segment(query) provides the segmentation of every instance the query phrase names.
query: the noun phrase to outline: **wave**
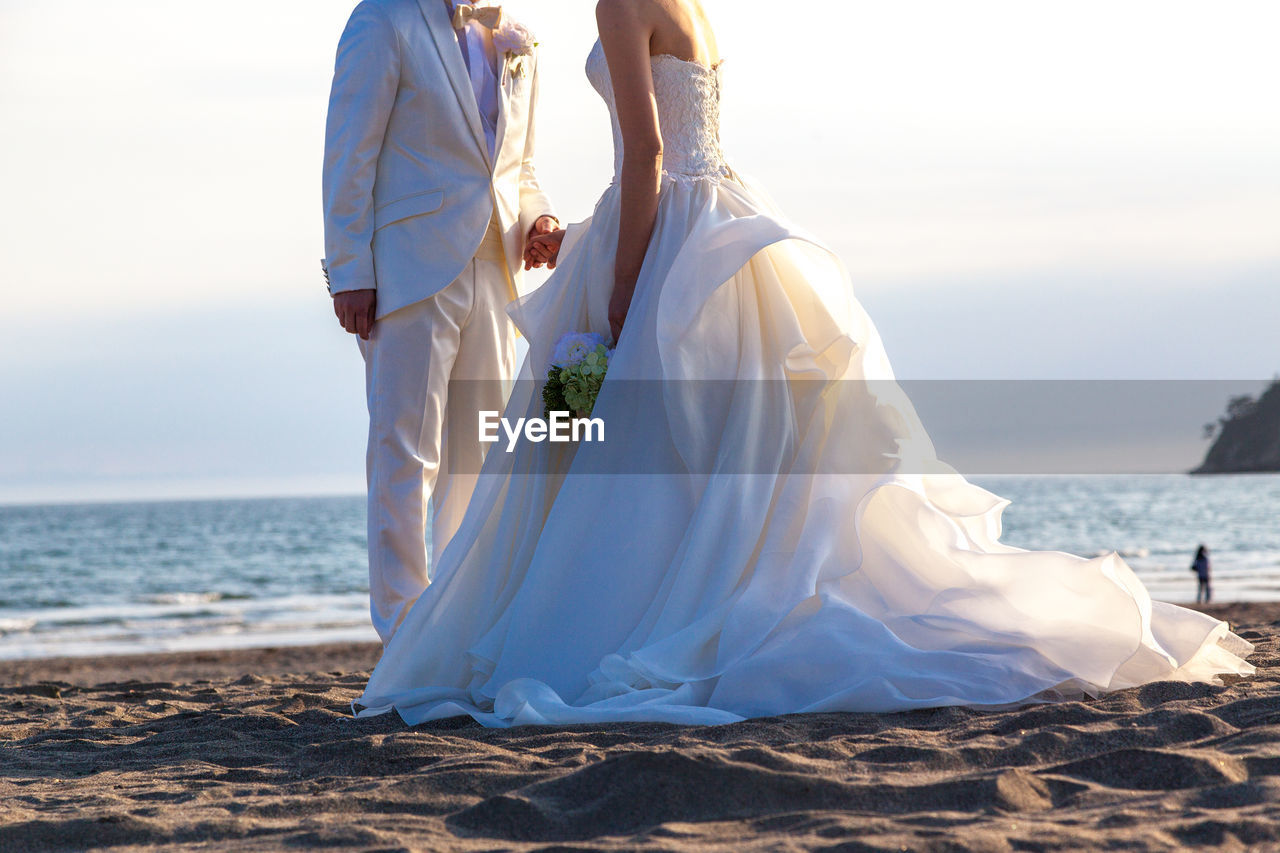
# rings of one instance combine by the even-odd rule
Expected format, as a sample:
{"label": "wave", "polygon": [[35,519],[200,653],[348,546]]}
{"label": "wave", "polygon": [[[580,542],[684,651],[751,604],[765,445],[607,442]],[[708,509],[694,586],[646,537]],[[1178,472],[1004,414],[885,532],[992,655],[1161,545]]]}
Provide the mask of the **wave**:
{"label": "wave", "polygon": [[30,631],[36,624],[36,620],[29,618],[0,618],[0,638],[11,633],[18,633]]}
{"label": "wave", "polygon": [[1114,549],[1108,549],[1096,550],[1090,555],[1096,558],[1105,556],[1113,552],[1126,559],[1139,558],[1146,558],[1150,556],[1151,552],[1149,548],[1140,546],[1133,546]]}
{"label": "wave", "polygon": [[367,594],[307,595],[255,599],[176,593],[150,597],[151,601],[9,612],[0,614],[0,659],[67,657],[302,644],[335,641],[376,641],[368,616]]}
{"label": "wave", "polygon": [[[215,602],[235,597],[216,592],[173,592],[152,595],[145,597],[144,601],[156,604],[184,604],[207,603]],[[251,598],[245,595],[244,599]]]}

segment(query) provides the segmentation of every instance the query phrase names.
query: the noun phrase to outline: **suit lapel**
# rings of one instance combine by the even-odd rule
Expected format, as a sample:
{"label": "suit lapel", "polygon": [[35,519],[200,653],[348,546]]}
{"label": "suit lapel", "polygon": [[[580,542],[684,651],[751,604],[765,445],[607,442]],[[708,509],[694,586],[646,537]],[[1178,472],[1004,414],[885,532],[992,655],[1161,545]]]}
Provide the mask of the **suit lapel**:
{"label": "suit lapel", "polygon": [[474,139],[487,163],[492,166],[487,142],[474,92],[457,42],[457,38],[443,0],[418,0],[418,4],[433,38],[448,77],[454,90]]}
{"label": "suit lapel", "polygon": [[[499,71],[498,88],[499,92],[500,104],[496,127],[494,148],[496,152],[501,152],[507,127],[513,77],[507,57],[499,53],[498,59]],[[495,162],[498,158],[495,152]]]}

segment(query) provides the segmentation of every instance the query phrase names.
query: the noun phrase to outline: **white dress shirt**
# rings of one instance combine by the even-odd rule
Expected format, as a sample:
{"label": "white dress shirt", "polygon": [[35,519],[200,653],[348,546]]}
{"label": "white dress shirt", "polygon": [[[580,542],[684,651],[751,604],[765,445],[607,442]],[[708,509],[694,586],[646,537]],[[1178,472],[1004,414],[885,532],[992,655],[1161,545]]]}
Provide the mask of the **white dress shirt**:
{"label": "white dress shirt", "polygon": [[[477,21],[471,21],[465,28],[455,31],[464,60],[467,66],[491,157],[496,154],[496,132],[500,106],[497,71],[497,54],[492,41],[491,32]],[[454,0],[444,0],[451,19],[454,11]],[[483,57],[488,61],[474,61],[478,57]]]}

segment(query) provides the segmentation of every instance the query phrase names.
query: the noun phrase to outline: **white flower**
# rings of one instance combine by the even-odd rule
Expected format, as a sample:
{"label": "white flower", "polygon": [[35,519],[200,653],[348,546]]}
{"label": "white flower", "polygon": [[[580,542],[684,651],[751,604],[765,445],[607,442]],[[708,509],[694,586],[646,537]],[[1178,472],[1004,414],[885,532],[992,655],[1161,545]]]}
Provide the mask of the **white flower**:
{"label": "white flower", "polygon": [[595,333],[569,333],[561,337],[554,348],[551,360],[552,365],[558,367],[569,367],[580,363],[589,353],[594,352],[597,346],[606,344],[605,337]]}
{"label": "white flower", "polygon": [[532,54],[534,49],[538,44],[535,37],[530,30],[510,16],[504,13],[500,25],[493,33],[492,37],[494,46],[498,53],[519,56]]}

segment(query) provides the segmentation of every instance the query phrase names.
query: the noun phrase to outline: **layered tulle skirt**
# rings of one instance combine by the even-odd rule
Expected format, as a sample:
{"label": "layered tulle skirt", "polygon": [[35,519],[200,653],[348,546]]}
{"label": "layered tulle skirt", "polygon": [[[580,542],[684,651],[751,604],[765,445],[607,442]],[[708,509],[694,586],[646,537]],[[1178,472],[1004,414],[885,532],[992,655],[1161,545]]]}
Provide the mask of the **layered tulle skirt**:
{"label": "layered tulle skirt", "polygon": [[[913,408],[896,383],[875,326],[855,298],[842,264],[815,240],[786,223],[760,191],[738,176],[722,179],[665,179],[655,231],[621,339],[593,415],[605,423],[605,442],[575,445],[524,442],[490,451],[464,523],[433,572],[433,582],[399,627],[355,707],[361,716],[396,710],[410,724],[464,713],[489,726],[637,721],[714,724],[760,716],[809,711],[883,711],[951,705],[996,706],[1094,696],[1156,680],[1219,681],[1222,674],[1248,675],[1251,645],[1205,614],[1153,600],[1115,552],[1095,559],[1010,547],[999,542],[1004,501],[939,462]],[[568,331],[606,334],[619,218],[619,192],[611,186],[588,221],[570,228],[557,271],[543,287],[509,308],[531,349],[505,417],[541,417],[540,384],[556,340]]]}

